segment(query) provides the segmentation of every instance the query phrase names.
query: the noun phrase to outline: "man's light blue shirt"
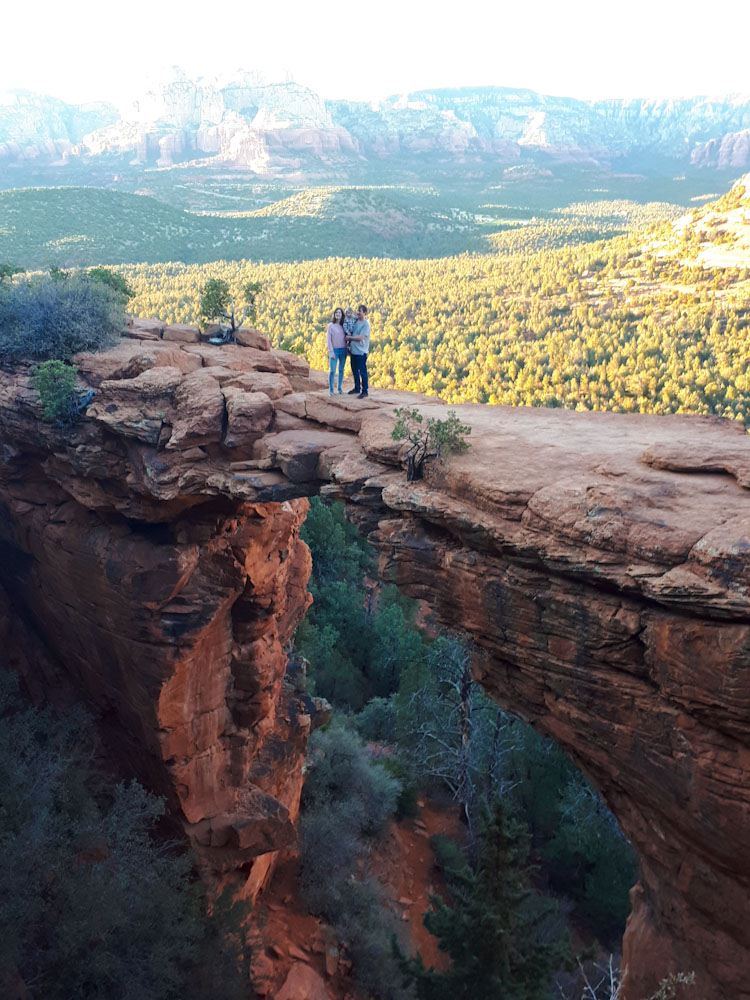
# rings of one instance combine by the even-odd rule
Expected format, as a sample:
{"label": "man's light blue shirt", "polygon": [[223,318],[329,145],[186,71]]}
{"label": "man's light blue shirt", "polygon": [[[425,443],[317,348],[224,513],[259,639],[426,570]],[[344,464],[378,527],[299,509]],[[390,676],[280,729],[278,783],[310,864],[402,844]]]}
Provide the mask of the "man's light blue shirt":
{"label": "man's light blue shirt", "polygon": [[368,319],[358,321],[354,324],[352,335],[356,337],[362,336],[366,338],[361,341],[353,341],[349,344],[352,355],[365,355],[369,353],[370,331],[370,324]]}

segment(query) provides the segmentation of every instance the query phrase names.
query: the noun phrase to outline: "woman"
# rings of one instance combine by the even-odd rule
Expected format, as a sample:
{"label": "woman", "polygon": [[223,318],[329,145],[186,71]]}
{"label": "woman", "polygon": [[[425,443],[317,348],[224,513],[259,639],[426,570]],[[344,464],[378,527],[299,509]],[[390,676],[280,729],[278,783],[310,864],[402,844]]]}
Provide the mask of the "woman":
{"label": "woman", "polygon": [[334,376],[338,364],[338,394],[342,394],[342,385],[344,373],[344,367],[346,356],[346,340],[343,325],[344,314],[342,308],[335,308],[332,321],[328,324],[326,337],[329,360],[329,395],[334,396]]}

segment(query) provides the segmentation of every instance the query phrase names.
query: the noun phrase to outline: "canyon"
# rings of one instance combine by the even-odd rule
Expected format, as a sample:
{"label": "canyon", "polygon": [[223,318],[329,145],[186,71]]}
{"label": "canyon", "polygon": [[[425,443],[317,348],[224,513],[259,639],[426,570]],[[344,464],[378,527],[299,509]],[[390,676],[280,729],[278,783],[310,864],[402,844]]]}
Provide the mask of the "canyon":
{"label": "canyon", "polygon": [[396,406],[414,406],[426,417],[445,417],[447,407],[435,398],[374,387],[370,399],[328,395],[327,378],[253,329],[240,331],[237,345],[211,346],[193,328],[133,319],[115,349],[75,358],[82,386],[96,391],[85,417],[69,428],[43,423],[28,364],[0,366],[0,638],[5,658],[36,702],[86,701],[122,769],[166,797],[173,818],[194,847],[207,878],[241,877],[251,899],[266,887],[279,852],[293,843],[307,736],[326,716],[326,707],[306,694],[302,664],[287,669],[290,639],[309,602],[310,556],[298,533],[312,494],[345,502],[349,516],[379,550],[379,576],[429,604],[442,623],[474,639],[474,676],[492,698],[559,742],[596,786],[638,852],[641,869],[623,944],[624,1000],[647,997],[668,972],[694,972],[702,1000],[750,997],[747,842],[750,835],[750,512],[750,446],[742,425],[713,417],[659,416],[467,405],[454,408],[471,430],[469,452],[429,466],[424,481],[406,482],[402,446],[391,437]]}
{"label": "canyon", "polygon": [[747,95],[586,101],[507,87],[472,87],[416,91],[373,102],[329,101],[295,81],[264,83],[253,73],[243,72],[221,79],[192,79],[178,68],[165,68],[158,83],[141,83],[139,97],[120,109],[103,102],[79,106],[22,90],[0,93],[0,166],[11,169],[40,163],[64,166],[108,161],[119,171],[134,165],[168,168],[188,162],[247,170],[260,177],[296,180],[361,178],[365,170],[387,163],[413,172],[451,170],[481,172],[497,164],[514,164],[522,157],[540,157],[543,163],[575,163],[610,170],[625,162],[647,172],[665,160],[670,171],[680,164],[706,170],[741,170],[750,166],[747,132],[750,127],[750,100]]}

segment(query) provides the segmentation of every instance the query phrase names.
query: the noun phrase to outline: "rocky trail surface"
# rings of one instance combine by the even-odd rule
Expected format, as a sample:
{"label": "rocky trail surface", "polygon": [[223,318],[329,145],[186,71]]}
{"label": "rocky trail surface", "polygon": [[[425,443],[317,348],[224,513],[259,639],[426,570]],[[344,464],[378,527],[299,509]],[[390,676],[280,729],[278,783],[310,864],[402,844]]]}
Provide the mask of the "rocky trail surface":
{"label": "rocky trail surface", "polygon": [[374,387],[368,400],[328,395],[326,378],[295,355],[273,350],[262,333],[243,330],[236,347],[201,344],[196,330],[137,320],[115,350],[76,358],[83,383],[97,391],[85,418],[69,430],[44,424],[26,366],[0,369],[0,583],[3,588],[0,637],[8,659],[37,698],[53,700],[70,686],[95,706],[125,767],[166,796],[209,873],[241,872],[252,897],[266,884],[278,852],[293,843],[307,733],[323,711],[286,672],[286,647],[308,603],[309,552],[298,537],[310,494],[339,498],[380,551],[380,576],[428,603],[444,624],[470,632],[477,646],[474,675],[492,697],[558,741],[596,785],[640,854],[641,873],[624,942],[627,1000],[641,1000],[669,971],[694,971],[703,1000],[750,997],[750,862],[750,723],[750,442],[740,426],[716,418],[672,417],[467,405],[455,408],[471,429],[470,451],[431,468],[423,482],[406,482],[399,444],[391,439],[395,405],[415,406],[426,416],[446,415],[438,400]]}
{"label": "rocky trail surface", "polygon": [[[287,1000],[313,1000],[317,995],[323,1000],[353,1000],[357,993],[346,948],[335,929],[309,913],[299,899],[297,860],[292,852],[282,858],[254,914],[252,977],[254,989],[259,996]],[[428,968],[445,969],[449,963],[448,956],[439,950],[437,940],[424,927],[423,916],[430,906],[430,896],[445,893],[444,881],[436,865],[429,839],[436,834],[446,834],[461,844],[465,835],[457,807],[432,800],[420,800],[418,813],[415,817],[393,822],[379,838],[367,867],[380,884],[388,907],[403,928],[399,943],[406,953],[419,952]]]}

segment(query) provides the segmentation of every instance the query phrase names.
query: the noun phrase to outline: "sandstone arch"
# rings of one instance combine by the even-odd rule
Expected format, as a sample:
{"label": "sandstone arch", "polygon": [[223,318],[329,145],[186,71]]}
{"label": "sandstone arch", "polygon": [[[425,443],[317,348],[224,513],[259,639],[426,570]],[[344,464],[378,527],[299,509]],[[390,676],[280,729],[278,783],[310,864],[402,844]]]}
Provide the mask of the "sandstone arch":
{"label": "sandstone arch", "polygon": [[132,769],[169,797],[208,868],[245,867],[252,891],[260,885],[277,850],[291,840],[301,778],[301,756],[313,706],[283,681],[284,647],[307,603],[308,553],[297,537],[309,494],[320,491],[345,501],[381,552],[381,575],[430,603],[445,623],[471,631],[484,654],[477,662],[478,678],[491,695],[559,741],[596,784],[639,851],[642,873],[624,943],[629,999],[641,1000],[668,969],[696,970],[701,998],[749,997],[750,937],[748,907],[750,641],[750,446],[740,427],[709,418],[633,416],[462,406],[461,419],[473,426],[472,448],[421,484],[406,484],[390,434],[394,402],[439,408],[438,401],[381,391],[368,402],[332,399],[300,358],[271,350],[260,336],[247,336],[250,346],[217,348],[163,341],[142,322],[113,352],[78,359],[84,378],[99,391],[87,419],[68,436],[40,423],[26,369],[3,372],[0,381],[0,503],[0,578],[7,602],[0,633],[7,658],[38,697],[57,698],[72,684],[111,719],[111,734]]}

